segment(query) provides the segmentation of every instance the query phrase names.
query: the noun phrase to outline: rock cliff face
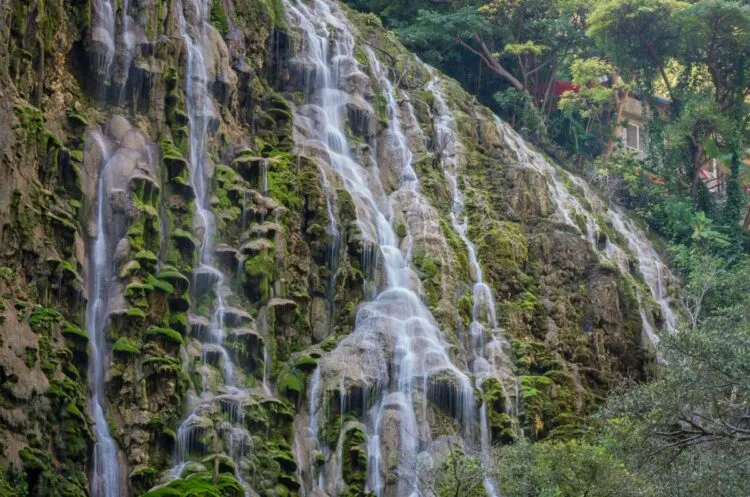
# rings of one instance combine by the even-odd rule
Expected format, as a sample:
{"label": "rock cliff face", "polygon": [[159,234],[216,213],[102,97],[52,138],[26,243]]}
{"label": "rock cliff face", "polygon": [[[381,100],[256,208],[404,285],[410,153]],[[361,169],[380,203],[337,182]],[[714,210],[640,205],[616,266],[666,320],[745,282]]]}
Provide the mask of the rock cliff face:
{"label": "rock cliff face", "polygon": [[430,480],[453,446],[486,456],[491,443],[577,435],[585,415],[622,379],[648,377],[656,331],[673,326],[668,274],[645,235],[624,215],[531,148],[517,134],[449,80],[408,53],[373,17],[357,14],[332,0],[169,0],[9,1],[0,5],[0,347],[0,495],[127,496],[131,495],[408,496],[420,489],[429,494]]}

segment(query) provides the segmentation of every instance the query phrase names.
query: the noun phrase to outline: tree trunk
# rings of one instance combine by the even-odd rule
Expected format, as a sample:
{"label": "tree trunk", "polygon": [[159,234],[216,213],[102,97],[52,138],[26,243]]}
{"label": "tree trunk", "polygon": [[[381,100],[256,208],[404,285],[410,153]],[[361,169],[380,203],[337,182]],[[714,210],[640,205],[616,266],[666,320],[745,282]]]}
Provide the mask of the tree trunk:
{"label": "tree trunk", "polygon": [[693,168],[693,172],[691,186],[691,196],[695,202],[698,197],[698,189],[701,179],[700,174],[700,170],[702,166],[703,146],[696,144],[692,155]]}
{"label": "tree trunk", "polygon": [[[616,91],[615,96],[616,116],[614,124],[614,130],[616,130],[619,126],[627,99],[629,92],[624,92]],[[614,149],[616,141],[615,136],[612,136],[608,141],[604,151],[602,155],[605,160],[611,155]],[[615,72],[613,79],[613,85],[614,85],[618,77]]]}
{"label": "tree trunk", "polygon": [[526,91],[523,83],[514,76],[501,65],[495,58],[489,48],[479,36],[474,36],[474,41],[479,45],[482,58],[487,63],[488,67],[502,77],[518,90],[521,91]]}

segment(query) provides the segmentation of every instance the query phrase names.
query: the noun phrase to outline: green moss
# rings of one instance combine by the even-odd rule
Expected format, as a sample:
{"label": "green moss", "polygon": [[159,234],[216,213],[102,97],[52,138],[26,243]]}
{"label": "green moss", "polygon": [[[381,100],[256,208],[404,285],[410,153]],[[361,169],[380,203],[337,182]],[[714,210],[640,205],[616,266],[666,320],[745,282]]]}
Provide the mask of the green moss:
{"label": "green moss", "polygon": [[194,250],[200,244],[197,240],[191,233],[180,228],[177,228],[172,231],[172,236],[175,241],[182,247],[188,250]]}
{"label": "green moss", "polygon": [[274,151],[268,161],[268,196],[279,202],[288,209],[295,212],[299,211],[302,207],[303,200],[300,194],[300,177],[297,171],[297,159],[294,155],[284,152]]}
{"label": "green moss", "polygon": [[169,440],[173,442],[176,442],[177,438],[175,431],[165,426],[162,430],[162,435],[164,438]]}
{"label": "green moss", "polygon": [[300,399],[305,389],[305,384],[303,379],[296,370],[285,365],[278,377],[276,383],[277,390],[282,394],[294,401]]}
{"label": "green moss", "polygon": [[28,485],[25,473],[18,473],[12,470],[7,471],[7,477],[5,471],[0,471],[0,497],[26,497],[28,494]]}
{"label": "green moss", "polygon": [[54,309],[42,306],[34,308],[28,320],[32,330],[36,333],[45,332],[49,332],[54,325],[62,323],[63,319],[60,313]]}
{"label": "green moss", "polygon": [[385,126],[389,125],[388,124],[388,113],[387,109],[388,103],[384,93],[380,88],[375,89],[373,105],[377,119]]}
{"label": "green moss", "polygon": [[154,288],[154,289],[166,294],[172,294],[174,291],[174,286],[168,282],[161,279],[158,279],[152,275],[149,274],[147,278],[147,284]]}
{"label": "green moss", "polygon": [[507,414],[510,409],[510,399],[506,398],[506,393],[502,385],[498,379],[489,377],[485,380],[481,386],[491,432],[492,440],[505,444],[514,441],[516,437],[514,426],[514,420]]}
{"label": "green moss", "polygon": [[26,347],[25,351],[26,355],[25,360],[25,365],[29,368],[33,368],[38,360],[38,352],[36,348],[30,347]]}
{"label": "green moss", "polygon": [[254,299],[265,300],[270,296],[270,292],[271,284],[275,278],[276,272],[276,263],[265,251],[255,256],[248,257],[244,264],[246,286],[249,296]]}
{"label": "green moss", "polygon": [[530,435],[534,438],[540,438],[558,433],[572,433],[579,429],[583,421],[576,408],[576,399],[575,382],[566,372],[559,371],[549,371],[542,375],[523,375],[519,377],[522,410],[521,421]]}
{"label": "green moss", "polygon": [[33,135],[39,134],[43,130],[45,120],[44,115],[40,109],[31,105],[27,102],[22,100],[17,100],[13,108],[14,112],[20,123],[19,122],[20,127],[29,131]]}
{"label": "green moss", "polygon": [[158,263],[158,259],[156,255],[152,251],[148,250],[141,250],[135,254],[134,259],[142,263],[144,262],[149,263]]}
{"label": "green moss", "polygon": [[129,300],[130,303],[136,307],[147,309],[148,306],[147,295],[154,290],[154,287],[150,284],[134,281],[126,286],[124,293],[125,298]]}
{"label": "green moss", "polygon": [[163,328],[151,326],[145,332],[145,338],[148,340],[162,340],[180,345],[185,344],[182,335],[178,332],[170,328]]}
{"label": "green moss", "polygon": [[80,340],[88,343],[88,337],[87,333],[78,326],[72,323],[66,322],[63,327],[62,332],[65,337],[75,340]]}
{"label": "green moss", "polygon": [[413,261],[417,269],[419,276],[422,281],[425,292],[425,297],[429,306],[434,309],[438,304],[441,296],[441,264],[437,261],[426,255],[425,252],[420,250],[415,253],[413,257]]}
{"label": "green moss", "polygon": [[84,114],[81,113],[74,108],[69,108],[66,113],[67,118],[71,123],[79,125],[84,127],[88,125],[88,117]]}
{"label": "green moss", "polygon": [[472,226],[471,236],[479,240],[477,244],[477,251],[481,258],[482,265],[485,269],[488,280],[500,284],[507,282],[523,282],[526,276],[521,272],[528,260],[528,241],[519,224],[508,222],[496,222],[489,226]]}
{"label": "green moss", "polygon": [[129,308],[126,312],[126,316],[133,318],[138,318],[145,319],[146,316],[144,311],[142,309],[136,308]]}
{"label": "green moss", "polygon": [[543,306],[534,293],[527,291],[525,291],[515,299],[506,301],[503,307],[503,312],[506,316],[521,317],[527,322],[531,322],[536,314],[543,312]]}
{"label": "green moss", "polygon": [[135,260],[131,260],[124,264],[120,269],[117,276],[121,279],[125,279],[130,277],[138,273],[141,268],[141,264]]}
{"label": "green moss", "polygon": [[473,296],[467,292],[458,299],[457,304],[457,308],[460,316],[465,326],[469,325],[473,319]]}
{"label": "green moss", "polygon": [[244,490],[232,474],[222,473],[217,476],[201,473],[191,475],[184,479],[175,480],[165,485],[145,493],[142,497],[244,497]]}
{"label": "green moss", "polygon": [[150,374],[179,377],[181,371],[182,365],[177,359],[170,357],[147,357],[142,364],[144,371],[149,371]]}
{"label": "green moss", "polygon": [[347,496],[352,496],[363,495],[367,479],[368,460],[366,446],[366,435],[359,426],[346,430],[342,445],[342,473],[344,480],[348,486]]}
{"label": "green moss", "polygon": [[186,333],[189,327],[188,320],[186,312],[177,312],[171,314],[169,322],[170,327],[178,331],[183,334]]}
{"label": "green moss", "polygon": [[49,467],[51,463],[51,459],[49,455],[40,450],[28,447],[24,447],[19,452],[19,456],[26,471],[42,471]]}
{"label": "green moss", "polygon": [[408,233],[408,229],[406,224],[402,221],[396,225],[395,234],[400,238],[404,238],[406,237]]}
{"label": "green moss", "polygon": [[113,352],[127,355],[128,354],[140,354],[141,351],[139,346],[127,337],[120,337],[113,346]]}
{"label": "green moss", "polygon": [[45,214],[53,223],[67,231],[71,233],[77,232],[77,226],[70,220],[63,217],[60,212],[56,213],[50,212],[46,212]]}
{"label": "green moss", "polygon": [[301,356],[295,360],[294,364],[294,368],[304,372],[311,372],[316,368],[318,363],[318,359],[314,357],[308,356]]}

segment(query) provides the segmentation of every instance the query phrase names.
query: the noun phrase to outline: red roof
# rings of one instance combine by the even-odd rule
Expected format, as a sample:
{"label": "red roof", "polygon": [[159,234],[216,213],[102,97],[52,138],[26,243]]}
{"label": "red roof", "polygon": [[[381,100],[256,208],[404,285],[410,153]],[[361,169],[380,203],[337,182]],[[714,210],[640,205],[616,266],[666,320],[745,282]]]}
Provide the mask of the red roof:
{"label": "red roof", "polygon": [[552,91],[551,91],[554,95],[561,96],[564,92],[568,91],[577,92],[581,86],[576,85],[571,82],[563,81],[555,81],[553,84]]}

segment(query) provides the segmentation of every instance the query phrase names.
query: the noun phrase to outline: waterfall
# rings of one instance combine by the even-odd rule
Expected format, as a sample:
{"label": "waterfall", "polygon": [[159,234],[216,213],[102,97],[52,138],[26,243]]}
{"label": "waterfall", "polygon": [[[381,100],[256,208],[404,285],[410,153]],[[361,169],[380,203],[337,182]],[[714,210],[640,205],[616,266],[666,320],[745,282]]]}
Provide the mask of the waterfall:
{"label": "waterfall", "polygon": [[[586,231],[585,235],[595,251],[606,260],[616,265],[623,276],[630,277],[629,258],[623,249],[608,239],[603,253],[599,251],[597,235],[602,230],[591,213],[569,192],[560,177],[560,173],[537,152],[531,150],[526,142],[506,123],[496,119],[496,125],[504,137],[507,145],[515,152],[521,165],[533,168],[546,176],[550,184],[549,191],[558,208],[558,213],[566,224],[577,227],[574,219],[581,216],[585,219]],[[652,298],[660,307],[664,321],[664,326],[667,331],[675,330],[677,317],[671,306],[670,300],[664,289],[665,276],[669,275],[667,267],[648,240],[647,235],[630,220],[625,218],[619,208],[606,206],[599,197],[594,194],[586,182],[576,176],[570,175],[570,179],[583,193],[587,202],[597,208],[612,220],[614,228],[627,243],[628,247],[638,259],[639,273],[647,284]],[[658,338],[643,306],[642,292],[638,292],[639,311],[645,333],[652,344],[658,343]]]}
{"label": "waterfall", "polygon": [[636,226],[632,220],[626,218],[619,208],[608,209],[608,214],[616,230],[622,234],[628,242],[628,246],[638,260],[639,270],[649,288],[652,298],[660,307],[666,330],[673,331],[677,325],[677,317],[670,304],[670,300],[665,289],[665,280],[672,278],[668,268],[663,262],[644,232]]}
{"label": "waterfall", "polygon": [[[483,380],[494,375],[485,356],[486,336],[501,351],[505,346],[497,336],[497,321],[495,303],[491,288],[485,283],[481,266],[478,260],[476,245],[468,238],[468,219],[463,215],[464,197],[458,186],[458,172],[461,144],[455,133],[455,119],[452,112],[446,103],[437,79],[433,78],[427,87],[433,94],[437,112],[433,119],[436,132],[436,147],[440,152],[444,175],[451,188],[452,197],[451,222],[454,229],[459,235],[467,251],[474,282],[472,290],[472,320],[469,326],[470,349],[472,362],[471,368],[476,378],[476,384],[483,396]],[[490,462],[490,429],[487,414],[486,400],[480,406],[480,448],[484,464],[488,466]],[[484,487],[489,497],[498,497],[494,482],[488,475],[484,480]],[[511,401],[506,394],[507,405]],[[504,357],[509,365],[509,359]]]}
{"label": "waterfall", "polygon": [[[375,55],[371,48],[367,47],[366,51],[368,59],[376,78],[384,93],[387,104],[388,130],[386,142],[390,153],[395,155],[398,170],[401,174],[402,188],[414,191],[418,189],[419,182],[416,174],[412,166],[413,155],[403,130],[399,114],[399,109],[396,100],[396,93],[385,69]],[[412,112],[411,106],[408,111]]]}
{"label": "waterfall", "polygon": [[[287,367],[296,367],[295,354],[326,349],[307,384],[309,418],[297,424],[312,442],[301,444],[295,431],[294,457],[309,461],[310,479],[299,464],[297,475],[303,481],[303,495],[333,497],[343,492],[345,430],[354,425],[364,433],[367,462],[364,490],[378,497],[415,497],[426,492],[422,470],[439,471],[446,443],[461,439],[461,451],[477,451],[486,467],[491,463],[492,411],[485,398],[489,378],[498,380],[504,393],[506,413],[518,419],[519,380],[513,376],[496,312],[489,261],[477,252],[484,245],[468,222],[472,196],[459,175],[470,150],[468,141],[462,146],[457,118],[434,70],[426,69],[430,79],[398,84],[367,42],[357,46],[357,35],[335,0],[284,0],[294,55],[287,67],[304,82],[304,91],[293,97],[295,151],[312,161],[319,172],[328,224],[326,310],[329,336],[336,318],[334,310],[337,263],[349,263],[353,282],[363,274],[365,300],[357,310],[354,328],[331,352],[326,343],[305,349],[307,336],[295,343]],[[251,321],[250,314],[231,306],[242,300],[231,291],[239,285],[221,271],[227,261],[216,254],[217,219],[210,208],[213,166],[209,153],[210,136],[219,117],[211,93],[216,54],[207,0],[176,0],[163,24],[177,28],[185,49],[164,45],[175,58],[184,53],[184,84],[188,139],[189,186],[194,194],[194,233],[199,242],[198,262],[192,273],[188,339],[179,351],[185,376],[197,378],[176,436],[170,479],[185,478],[197,456],[227,454],[235,463],[234,474],[248,495],[255,495],[241,475],[254,478],[249,454],[259,439],[245,427],[253,424],[249,403],[272,397],[274,342],[265,336],[262,353],[262,380],[248,378],[233,346],[240,321]],[[644,332],[652,343],[659,341],[649,306],[651,299],[660,307],[666,330],[677,325],[665,284],[669,272],[644,233],[617,208],[604,205],[584,182],[557,169],[531,148],[509,126],[496,118],[495,124],[522,167],[533,168],[546,178],[550,197],[557,209],[552,218],[578,229],[602,261],[614,265],[635,284]],[[410,123],[418,122],[406,91],[425,81],[435,100],[430,107],[437,157],[437,182],[452,199],[449,213],[422,226],[440,227],[429,235],[438,239],[444,226],[446,252],[465,248],[469,269],[455,288],[472,291],[471,323],[453,343],[448,341],[432,311],[416,270],[425,235],[410,219],[436,212],[422,191],[432,194],[432,170],[420,179],[415,170],[423,171],[421,149],[410,144]],[[97,188],[96,235],[90,248],[87,327],[91,342],[91,401],[96,439],[91,488],[93,497],[123,496],[117,446],[110,434],[106,414],[105,380],[108,357],[105,332],[110,284],[116,280],[112,228],[107,226],[108,188],[105,173],[112,153],[102,135],[91,133],[103,156]],[[129,15],[131,1],[94,0],[92,7],[92,36],[100,47],[96,55],[103,88],[124,76],[118,102],[123,103],[128,74],[141,41],[137,18]],[[255,215],[247,192],[266,197],[278,186],[274,159],[259,159],[257,192],[244,188],[247,180],[242,177],[241,239]],[[607,216],[627,244],[609,240],[601,247],[599,213]],[[353,226],[337,217],[339,197],[352,200],[356,219]],[[272,296],[281,296],[288,260],[277,267]],[[487,497],[500,496],[492,477],[483,481]],[[647,285],[631,277],[631,255],[638,258],[637,269]],[[243,272],[246,253],[224,245],[239,258],[238,276]],[[234,126],[221,153],[234,148]],[[341,426],[335,441],[331,434],[334,415]],[[323,285],[316,277],[313,295],[317,298]],[[582,190],[585,200],[577,197],[568,180]],[[232,102],[245,88],[232,86]],[[273,224],[263,209],[260,223]],[[163,463],[161,458],[148,463],[155,468]],[[279,441],[273,433],[268,448]],[[203,438],[210,429],[218,436]]]}
{"label": "waterfall", "polygon": [[333,328],[335,301],[335,289],[337,265],[337,261],[340,249],[341,237],[334,209],[337,200],[335,191],[330,184],[327,174],[322,166],[318,165],[322,180],[322,184],[326,200],[326,210],[328,223],[327,232],[331,239],[327,252],[327,265],[329,273],[326,292],[327,308],[327,317],[328,335],[332,332]]}
{"label": "waterfall", "polygon": [[[412,396],[421,396],[423,406],[427,396],[447,402],[470,433],[474,408],[473,390],[470,381],[451,361],[446,351],[437,323],[411,285],[413,273],[392,226],[391,195],[385,194],[377,170],[377,162],[370,171],[351,156],[343,118],[344,108],[354,97],[343,90],[347,79],[354,80],[363,76],[359,65],[354,56],[354,34],[339,10],[323,0],[317,0],[309,4],[285,2],[288,22],[301,36],[297,54],[292,62],[305,76],[308,86],[307,101],[294,109],[300,153],[329,159],[326,165],[336,171],[354,200],[358,220],[364,240],[377,248],[378,264],[383,272],[377,295],[359,309],[354,332],[344,340],[328,360],[321,361],[316,378],[322,382],[333,368],[342,367],[340,360],[335,357],[349,346],[366,346],[380,339],[388,340],[394,346],[392,362],[378,365],[377,379],[359,384],[366,397],[374,397],[374,405],[366,414],[370,467],[367,488],[380,497],[386,485],[379,470],[386,464],[393,464],[382,452],[381,436],[386,422],[398,424],[399,451],[388,455],[398,458],[396,471],[400,475],[397,493],[404,496],[415,495],[418,490],[411,465],[417,460],[421,431]],[[392,87],[386,85],[383,89],[389,102],[391,147],[406,161],[410,153],[395,121],[398,113]],[[410,165],[404,165],[400,189],[415,190],[418,185]],[[342,374],[335,385],[341,393],[341,414],[348,408],[346,396],[349,377]],[[335,480],[340,474],[325,475],[317,484],[321,490],[336,494]],[[317,431],[322,413],[316,405],[311,405],[313,432]],[[431,379],[448,377],[450,386],[431,383]],[[387,370],[392,370],[395,378],[388,378]],[[314,395],[310,402],[320,402]],[[364,112],[374,112],[366,106]],[[380,77],[381,84],[388,78]]]}
{"label": "waterfall", "polygon": [[108,186],[106,182],[106,172],[111,154],[108,145],[98,131],[92,133],[91,137],[99,148],[102,156],[98,182],[95,219],[96,233],[90,252],[89,261],[90,280],[89,289],[89,298],[86,314],[87,333],[90,338],[90,354],[91,398],[96,439],[94,450],[91,489],[93,497],[119,497],[121,493],[117,446],[110,434],[108,423],[104,410],[104,399],[105,367],[108,353],[106,345],[106,327],[108,315],[108,294],[110,285],[116,278],[114,266],[110,256],[111,246],[109,236],[110,227],[105,221],[105,208],[108,204]]}

